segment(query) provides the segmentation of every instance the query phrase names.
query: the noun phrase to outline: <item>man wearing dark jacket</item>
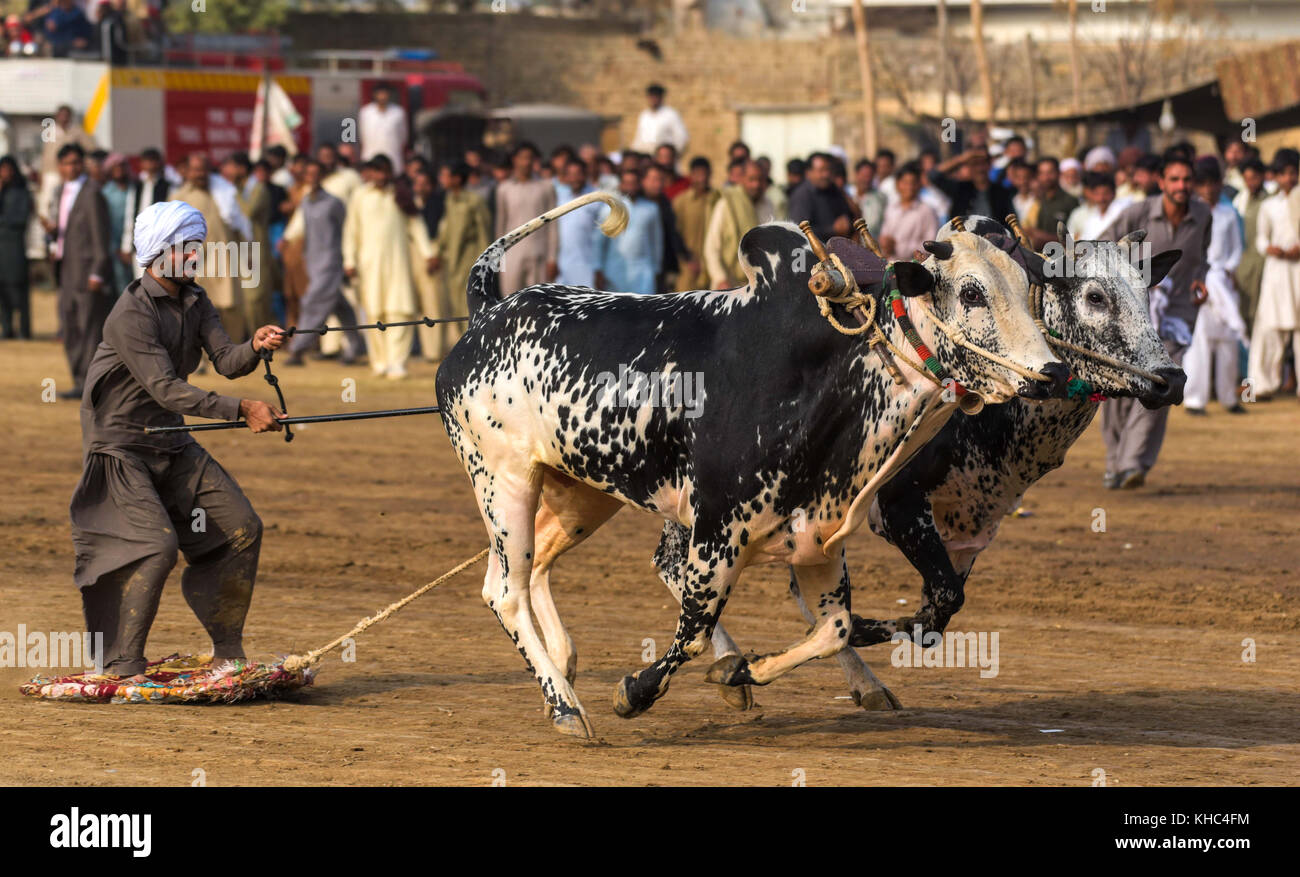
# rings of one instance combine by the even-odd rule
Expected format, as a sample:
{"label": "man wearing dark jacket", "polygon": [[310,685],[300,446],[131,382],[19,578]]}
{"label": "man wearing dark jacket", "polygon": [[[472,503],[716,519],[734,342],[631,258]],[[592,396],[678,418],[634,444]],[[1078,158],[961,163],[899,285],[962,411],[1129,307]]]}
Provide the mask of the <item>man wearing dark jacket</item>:
{"label": "man wearing dark jacket", "polygon": [[797,224],[804,221],[809,221],[814,232],[823,242],[834,236],[847,236],[851,233],[854,211],[847,195],[834,182],[833,175],[835,160],[833,156],[823,153],[817,153],[811,156],[807,167],[805,180],[792,191],[789,198],[789,220]]}
{"label": "man wearing dark jacket", "polygon": [[113,258],[116,242],[110,240],[111,231],[108,207],[97,182],[87,177],[84,167],[84,152],[78,144],[67,144],[58,152],[59,170],[62,181],[54,190],[53,217],[44,221],[46,231],[52,236],[59,287],[58,309],[63,341],[74,387],[60,395],[66,398],[80,398],[90,361],[102,338],[103,325],[116,298],[109,282],[113,276]]}
{"label": "man wearing dark jacket", "polygon": [[1011,190],[992,182],[989,177],[990,161],[986,147],[975,147],[949,159],[933,168],[928,175],[929,182],[951,200],[951,212],[952,216],[983,215],[1000,220],[1015,211]]}

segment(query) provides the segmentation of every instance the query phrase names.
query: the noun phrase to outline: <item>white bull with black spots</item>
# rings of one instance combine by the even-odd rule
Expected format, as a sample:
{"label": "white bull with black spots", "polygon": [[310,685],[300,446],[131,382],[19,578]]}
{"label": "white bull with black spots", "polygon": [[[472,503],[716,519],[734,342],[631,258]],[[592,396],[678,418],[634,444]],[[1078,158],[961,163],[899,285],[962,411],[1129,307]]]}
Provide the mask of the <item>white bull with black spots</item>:
{"label": "white bull with black spots", "polygon": [[[625,718],[642,713],[666,692],[673,671],[708,647],[715,625],[743,568],[754,563],[790,563],[814,606],[815,627],[786,651],[748,661],[734,655],[710,668],[710,680],[734,686],[768,682],[810,659],[834,655],[847,645],[851,620],[843,541],[866,520],[873,495],[958,410],[954,394],[906,369],[896,383],[864,338],[841,335],[821,316],[807,287],[813,260],[808,242],[795,226],[779,222],[754,228],[739,243],[748,284],[739,290],[644,296],[541,284],[500,300],[495,269],[512,244],[572,209],[599,199],[611,205],[607,232],[624,221],[621,201],[595,192],[549,212],[494,242],[470,271],[470,327],[437,371],[437,397],[452,446],[469,474],[491,543],[483,595],[541,685],[549,717],[560,732],[590,737],[591,726],[572,688],[576,654],[550,597],[549,570],[556,557],[585,539],[625,504],[653,512],[688,531],[680,572],[681,610],[673,642],[660,658],[616,686],[614,710]],[[918,332],[961,386],[991,402],[1062,392],[1068,373],[1033,325],[1026,275],[1006,253],[975,234],[956,234],[923,264],[899,263],[896,278]],[[652,375],[690,374],[703,377],[703,404],[690,411],[682,400],[623,399],[608,379],[625,369]],[[932,313],[984,351],[1012,362],[1015,369],[957,344],[935,328]],[[886,317],[880,325],[899,347],[907,345],[896,322]],[[536,613],[545,643],[533,628],[530,608]]]}
{"label": "white bull with black spots", "polygon": [[[1119,242],[1080,242],[1067,269],[1059,259],[1040,269],[1031,263],[1037,280],[1045,280],[1042,314],[1045,325],[1072,344],[1136,367],[1128,371],[1067,349],[1060,352],[1074,375],[1091,389],[1075,398],[1030,402],[1015,398],[968,417],[954,418],[875,495],[869,521],[872,530],[899,548],[924,579],[921,608],[911,617],[884,621],[853,616],[852,647],[888,642],[898,633],[915,640],[915,631],[940,633],[964,602],[964,586],[977,556],[992,542],[1004,517],[1017,507],[1028,488],[1063,462],[1068,451],[1087,428],[1101,404],[1088,396],[1135,397],[1150,408],[1180,403],[1186,376],[1173,361],[1150,323],[1147,289],[1160,282],[1182,254],[1176,249],[1152,255],[1130,249],[1145,237],[1140,231]],[[898,702],[878,681],[851,647],[837,654],[854,697],[864,708],[897,708]],[[663,580],[675,592],[686,533],[679,527],[667,523],[654,559]],[[1008,245],[1011,233],[1003,224],[984,217],[966,217],[964,228]],[[720,623],[714,629],[713,648],[719,658],[741,651]],[[723,690],[725,700],[740,709],[753,704],[749,691]],[[790,590],[806,618],[812,621],[792,570]],[[1163,385],[1135,372],[1144,371],[1163,378]],[[938,236],[943,241],[953,234],[949,225]]]}

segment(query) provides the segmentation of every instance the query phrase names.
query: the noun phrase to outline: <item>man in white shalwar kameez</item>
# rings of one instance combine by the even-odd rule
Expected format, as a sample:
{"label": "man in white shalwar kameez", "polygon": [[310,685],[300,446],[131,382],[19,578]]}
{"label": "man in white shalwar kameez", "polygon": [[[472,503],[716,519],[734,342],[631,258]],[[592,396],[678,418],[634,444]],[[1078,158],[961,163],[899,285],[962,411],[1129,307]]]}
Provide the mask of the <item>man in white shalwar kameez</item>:
{"label": "man in white shalwar kameez", "polygon": [[[344,227],[343,254],[345,275],[355,280],[367,322],[380,321],[386,323],[414,320],[416,313],[416,291],[412,271],[428,270],[434,255],[422,217],[417,213],[407,213],[399,206],[391,183],[392,165],[386,157],[378,156],[366,164],[371,173],[370,181],[352,194]],[[407,326],[368,333],[370,365],[375,374],[397,379],[406,377],[406,362],[411,352],[414,328]],[[412,249],[423,256],[424,264],[412,264]]]}
{"label": "man in white shalwar kameez", "polygon": [[1245,413],[1237,398],[1239,384],[1238,343],[1245,340],[1245,326],[1240,314],[1237,290],[1233,278],[1243,253],[1242,231],[1238,214],[1233,207],[1219,200],[1224,185],[1217,164],[1197,164],[1195,185],[1198,196],[1213,208],[1211,238],[1207,254],[1208,271],[1206,277],[1207,301],[1198,314],[1190,346],[1184,358],[1183,366],[1187,376],[1184,404],[1189,414],[1204,414],[1212,383],[1216,399],[1231,413]]}
{"label": "man in white shalwar kameez", "polygon": [[1251,387],[1256,399],[1269,397],[1282,387],[1282,368],[1287,342],[1291,343],[1297,363],[1300,363],[1300,259],[1300,198],[1297,182],[1300,177],[1300,159],[1293,150],[1279,150],[1279,156],[1275,161],[1275,177],[1280,191],[1262,203],[1258,213],[1256,247],[1266,256],[1261,282],[1260,297],[1252,333],[1248,372]]}

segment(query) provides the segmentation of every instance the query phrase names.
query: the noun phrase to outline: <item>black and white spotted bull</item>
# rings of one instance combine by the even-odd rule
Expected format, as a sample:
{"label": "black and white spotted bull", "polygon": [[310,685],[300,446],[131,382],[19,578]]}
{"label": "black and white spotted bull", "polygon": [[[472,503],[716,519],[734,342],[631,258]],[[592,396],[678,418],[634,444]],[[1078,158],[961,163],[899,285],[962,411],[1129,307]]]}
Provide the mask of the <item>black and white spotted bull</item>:
{"label": "black and white spotted bull", "polygon": [[[589,737],[592,729],[572,687],[575,653],[550,596],[549,569],[557,556],[582,541],[626,504],[653,512],[689,531],[680,572],[681,610],[673,642],[660,658],[616,686],[615,711],[626,718],[643,712],[666,692],[673,671],[706,648],[740,571],[753,563],[790,563],[815,610],[816,624],[802,640],[783,652],[748,661],[735,656],[710,668],[710,680],[731,685],[768,682],[808,660],[833,655],[848,644],[851,620],[843,541],[866,520],[874,493],[959,407],[953,393],[908,370],[897,384],[864,338],[840,334],[820,314],[807,286],[814,261],[807,239],[790,223],[761,225],[743,236],[738,250],[749,282],[737,290],[644,296],[540,284],[500,300],[495,268],[511,245],[570,210],[599,199],[610,205],[607,231],[623,222],[622,202],[605,193],[592,193],[547,213],[494,242],[473,267],[467,288],[472,322],[437,372],[437,396],[451,444],[469,475],[491,543],[483,595],[541,685],[548,713],[560,732]],[[1063,391],[1068,372],[1033,325],[1026,275],[1004,251],[974,234],[955,234],[925,263],[900,263],[895,278],[920,335],[961,385],[991,402]],[[610,376],[628,372],[663,377],[664,392],[620,393]],[[688,411],[674,375],[695,375],[704,403]],[[935,316],[986,353],[1006,358],[1015,369],[959,344],[936,328]],[[880,326],[902,348],[907,344],[897,323],[889,317]],[[533,629],[531,605],[546,641]]]}
{"label": "black and white spotted bull", "polygon": [[[1145,234],[1138,231],[1118,243],[1080,242],[1068,269],[1059,257],[1036,278],[1044,281],[1043,323],[1066,341],[1164,378],[1165,385],[1070,350],[1060,351],[1075,376],[1092,390],[1075,398],[1030,402],[1015,398],[970,416],[951,418],[937,436],[881,487],[872,503],[870,528],[899,548],[923,578],[922,604],[914,617],[886,621],[853,617],[852,646],[864,646],[888,641],[897,633],[913,639],[918,625],[923,635],[942,631],[964,601],[964,586],[976,558],[993,540],[1004,517],[1016,508],[1028,488],[1063,462],[1067,452],[1088,427],[1100,404],[1088,396],[1135,397],[1149,408],[1180,403],[1186,375],[1174,364],[1149,321],[1147,288],[1160,282],[1182,254],[1177,249],[1134,260],[1130,244],[1140,244]],[[864,708],[898,708],[898,701],[878,681],[851,647],[837,654],[854,697]],[[654,559],[661,576],[675,592],[686,532],[667,523]],[[1011,232],[999,222],[983,217],[966,217],[965,229],[1009,245]],[[713,645],[718,658],[740,652],[721,624],[715,627]],[[740,709],[753,704],[750,692],[722,689],[725,700]],[[792,570],[791,591],[806,618],[812,620]],[[952,234],[948,225],[939,236],[942,241]]]}

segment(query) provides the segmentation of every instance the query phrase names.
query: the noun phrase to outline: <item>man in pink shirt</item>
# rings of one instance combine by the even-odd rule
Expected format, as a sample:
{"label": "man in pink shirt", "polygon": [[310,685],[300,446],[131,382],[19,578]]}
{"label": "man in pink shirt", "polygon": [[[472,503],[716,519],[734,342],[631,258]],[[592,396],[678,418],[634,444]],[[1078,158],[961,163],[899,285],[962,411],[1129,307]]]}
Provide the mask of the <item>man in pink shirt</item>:
{"label": "man in pink shirt", "polygon": [[894,259],[912,259],[914,251],[921,250],[922,242],[934,239],[938,231],[939,222],[933,208],[918,199],[921,186],[920,167],[914,164],[907,164],[894,175],[898,200],[886,206],[879,240],[887,258]]}

